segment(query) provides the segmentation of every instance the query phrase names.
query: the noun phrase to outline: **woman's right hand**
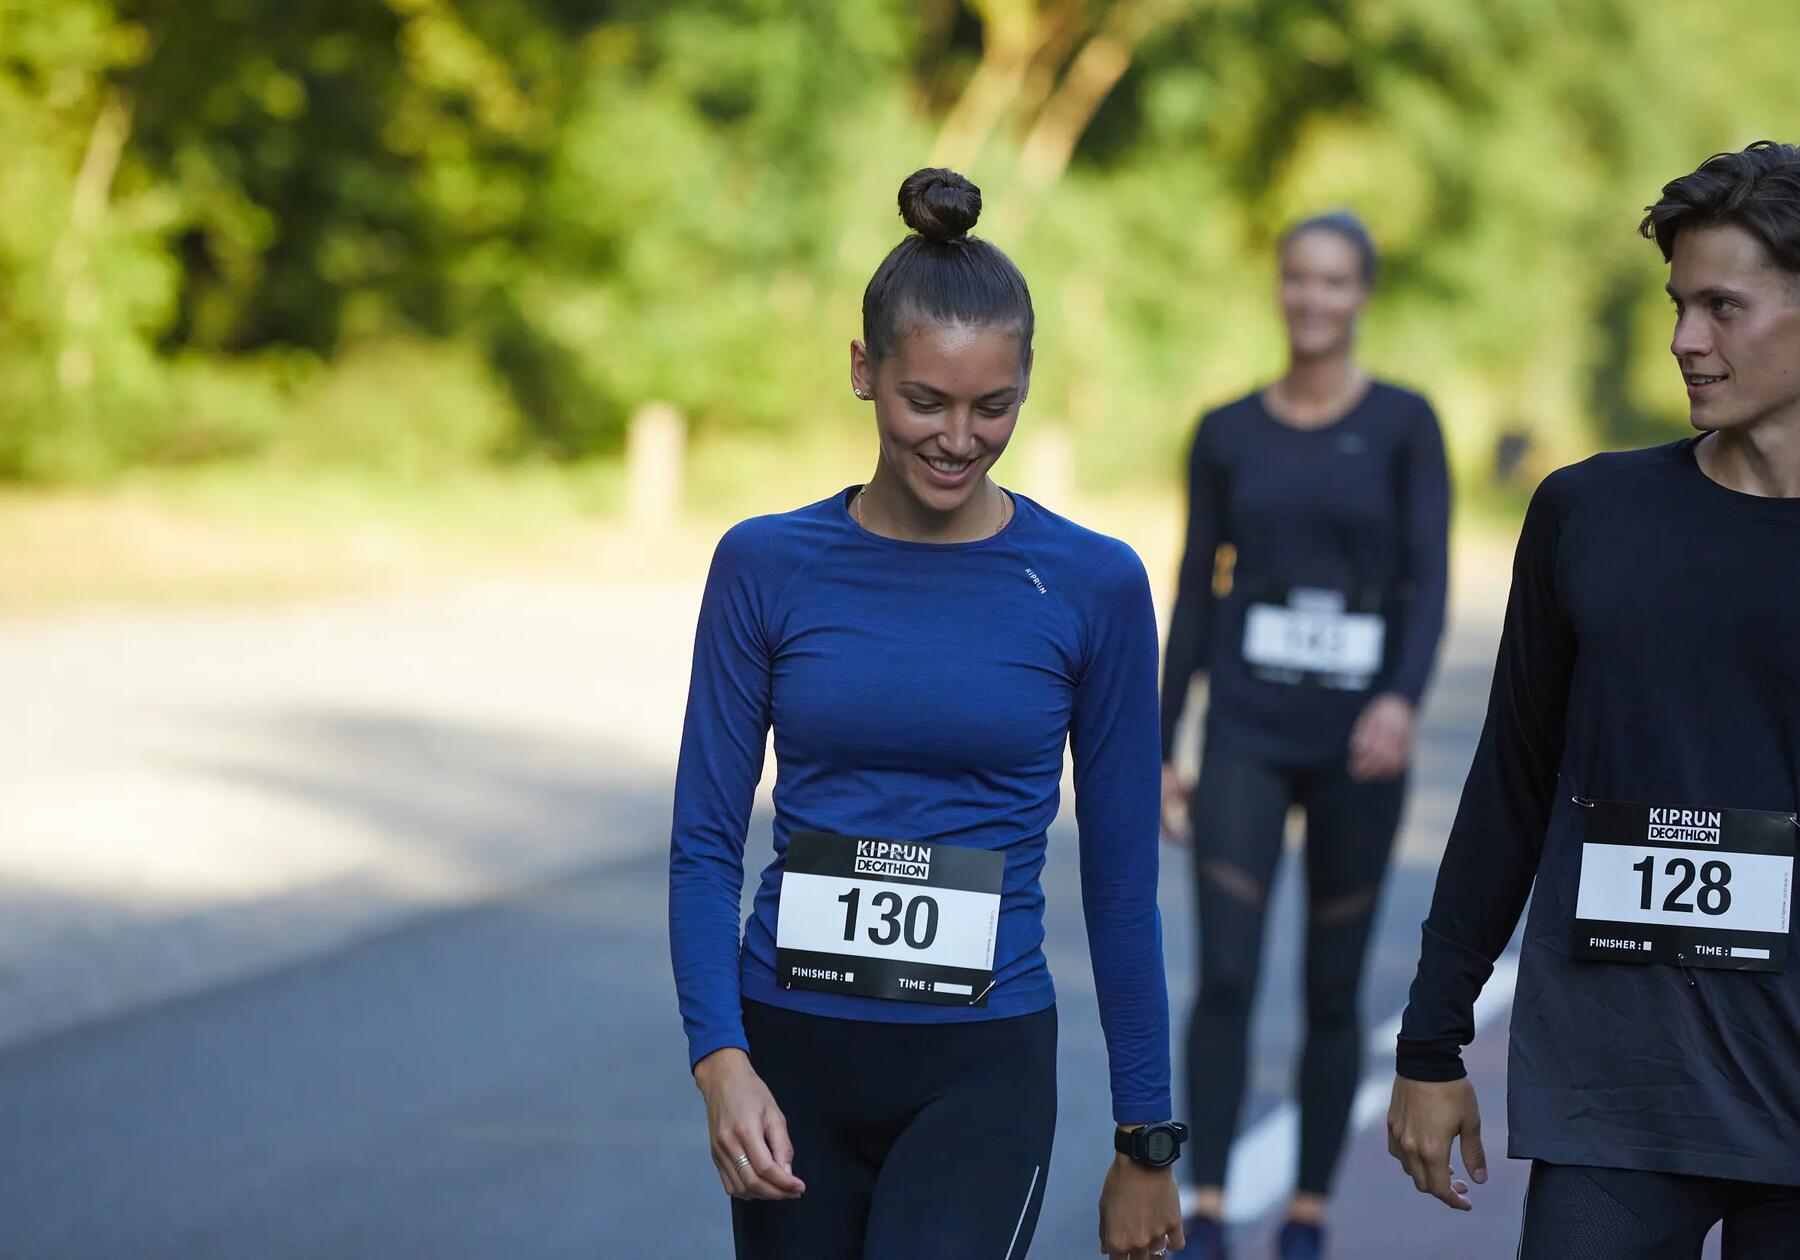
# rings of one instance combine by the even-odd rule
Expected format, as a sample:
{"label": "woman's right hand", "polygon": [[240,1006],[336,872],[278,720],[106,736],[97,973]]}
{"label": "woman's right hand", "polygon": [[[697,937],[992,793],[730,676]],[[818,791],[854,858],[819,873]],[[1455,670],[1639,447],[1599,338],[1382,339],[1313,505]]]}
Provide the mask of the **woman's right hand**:
{"label": "woman's right hand", "polygon": [[705,1100],[712,1156],[726,1193],[739,1199],[787,1200],[800,1197],[806,1186],[792,1172],[793,1150],[784,1118],[769,1089],[754,1070],[745,1051],[734,1047],[712,1052],[695,1065],[694,1079]]}
{"label": "woman's right hand", "polygon": [[1189,805],[1191,787],[1172,763],[1164,763],[1162,769],[1162,790],[1161,825],[1163,838],[1175,844],[1189,844],[1192,839]]}

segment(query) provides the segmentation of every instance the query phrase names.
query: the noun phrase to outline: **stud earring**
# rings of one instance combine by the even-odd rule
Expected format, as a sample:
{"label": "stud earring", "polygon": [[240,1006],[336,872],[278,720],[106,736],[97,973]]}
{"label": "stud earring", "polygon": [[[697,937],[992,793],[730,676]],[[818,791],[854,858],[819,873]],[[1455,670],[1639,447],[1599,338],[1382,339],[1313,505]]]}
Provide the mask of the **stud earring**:
{"label": "stud earring", "polygon": [[853,393],[858,399],[866,401],[870,399],[870,395],[860,388],[854,388]]}

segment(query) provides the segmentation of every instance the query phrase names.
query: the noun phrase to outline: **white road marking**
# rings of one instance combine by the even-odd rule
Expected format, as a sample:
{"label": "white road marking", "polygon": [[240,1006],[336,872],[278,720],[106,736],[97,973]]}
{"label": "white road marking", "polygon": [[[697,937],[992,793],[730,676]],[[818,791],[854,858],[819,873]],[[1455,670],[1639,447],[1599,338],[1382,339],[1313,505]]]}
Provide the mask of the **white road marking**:
{"label": "white road marking", "polygon": [[[1297,1172],[1299,1114],[1296,1102],[1285,1100],[1239,1136],[1232,1148],[1226,1175],[1227,1220],[1235,1225],[1256,1221],[1292,1193]],[[1392,1050],[1402,1014],[1398,1012],[1371,1032],[1370,1054],[1380,1066],[1364,1077],[1353,1102],[1351,1134],[1384,1117],[1392,1082]],[[1510,1009],[1517,977],[1517,956],[1508,954],[1496,962],[1493,973],[1476,1002],[1474,1014],[1477,1031],[1496,1021]],[[1192,1187],[1183,1188],[1183,1213],[1192,1211]]]}

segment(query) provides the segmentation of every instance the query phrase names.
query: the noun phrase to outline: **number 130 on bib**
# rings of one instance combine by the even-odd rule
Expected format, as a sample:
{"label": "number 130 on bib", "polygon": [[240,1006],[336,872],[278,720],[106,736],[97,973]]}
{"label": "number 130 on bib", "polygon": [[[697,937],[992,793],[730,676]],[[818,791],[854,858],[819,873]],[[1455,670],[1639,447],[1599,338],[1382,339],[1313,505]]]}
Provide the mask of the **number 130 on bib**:
{"label": "number 130 on bib", "polygon": [[955,845],[903,842],[803,831],[789,838],[777,920],[777,981],[784,987],[947,1005],[984,1005],[992,974],[1004,863],[1002,854]]}

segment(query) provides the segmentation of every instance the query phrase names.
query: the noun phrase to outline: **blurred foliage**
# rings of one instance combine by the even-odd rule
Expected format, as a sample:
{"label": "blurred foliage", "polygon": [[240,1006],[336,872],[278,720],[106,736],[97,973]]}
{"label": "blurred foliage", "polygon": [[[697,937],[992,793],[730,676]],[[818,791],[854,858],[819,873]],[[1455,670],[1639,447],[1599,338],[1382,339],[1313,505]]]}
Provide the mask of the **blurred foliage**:
{"label": "blurred foliage", "polygon": [[850,416],[844,369],[866,277],[901,232],[892,201],[901,177],[930,160],[959,166],[984,187],[983,228],[1021,263],[1040,305],[1039,373],[1028,423],[1065,429],[1096,484],[1169,475],[1196,410],[1280,369],[1270,243],[1286,220],[1329,205],[1359,209],[1387,250],[1384,284],[1364,336],[1370,365],[1435,397],[1464,467],[1483,465],[1498,433],[1531,432],[1545,460],[1679,432],[1684,409],[1666,360],[1661,265],[1633,228],[1661,184],[1715,151],[1786,133],[1800,9],[1787,0],[1644,6],[1629,0],[862,0],[600,0],[0,0],[0,125],[7,139],[6,213],[0,216],[0,480],[99,480],[129,467],[255,459],[429,476],[462,463],[614,456],[631,413],[651,399],[674,402],[719,449],[810,435],[822,416]]}

